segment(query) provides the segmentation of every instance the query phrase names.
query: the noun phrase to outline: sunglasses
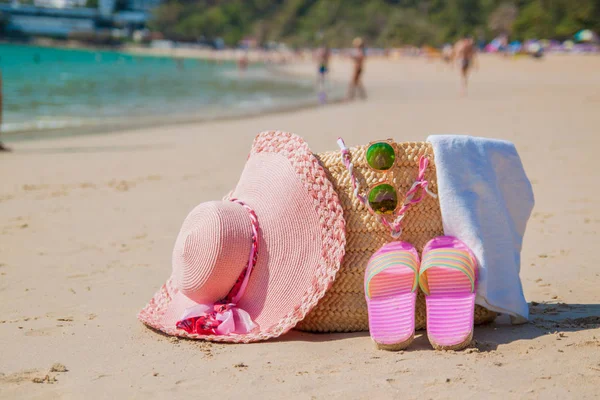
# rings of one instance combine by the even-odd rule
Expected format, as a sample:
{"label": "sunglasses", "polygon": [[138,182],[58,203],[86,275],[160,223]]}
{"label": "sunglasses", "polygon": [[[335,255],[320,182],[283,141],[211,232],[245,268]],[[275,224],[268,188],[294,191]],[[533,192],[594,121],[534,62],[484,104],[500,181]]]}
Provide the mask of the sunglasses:
{"label": "sunglasses", "polygon": [[371,142],[365,153],[366,162],[371,169],[381,172],[390,170],[394,165],[396,157],[396,153],[392,143],[393,143],[392,139],[388,139],[385,141],[379,141]]}
{"label": "sunglasses", "polygon": [[[353,172],[354,168],[349,150],[346,146],[344,140],[340,137],[337,142],[341,151],[342,161],[350,175],[354,194],[362,204],[375,214],[396,214],[395,220],[391,222],[379,216],[379,221],[390,229],[392,237],[399,238],[402,232],[402,220],[409,207],[420,202],[423,198],[423,193],[415,197],[420,189],[433,198],[438,197],[428,189],[428,182],[425,178],[425,173],[430,159],[423,155],[419,157],[419,171],[416,179],[406,194],[402,206],[398,210],[398,193],[389,180],[377,183],[370,188],[366,196],[360,193],[360,184]],[[387,172],[394,166],[396,155],[392,139],[385,141],[371,142],[365,153],[366,161],[370,168],[376,171]]]}
{"label": "sunglasses", "polygon": [[[373,212],[380,214],[391,214],[395,212],[398,206],[398,194],[393,185],[387,182],[383,182],[373,185],[369,190],[366,197],[367,203]],[[396,158],[396,152],[392,144],[392,138],[384,141],[371,142],[365,153],[365,158],[368,166],[374,171],[383,172],[389,171],[394,165]]]}

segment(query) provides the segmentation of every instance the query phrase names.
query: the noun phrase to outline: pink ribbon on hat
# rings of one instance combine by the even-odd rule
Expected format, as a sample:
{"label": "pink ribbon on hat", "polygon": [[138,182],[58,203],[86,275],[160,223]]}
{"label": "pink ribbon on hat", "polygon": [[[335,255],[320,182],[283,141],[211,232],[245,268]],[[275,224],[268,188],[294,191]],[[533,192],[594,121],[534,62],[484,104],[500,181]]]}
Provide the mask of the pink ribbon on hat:
{"label": "pink ribbon on hat", "polygon": [[241,334],[249,333],[257,327],[247,312],[235,306],[243,295],[247,286],[249,278],[257,260],[258,254],[258,219],[253,209],[240,200],[236,199],[229,200],[239,204],[248,210],[251,221],[252,233],[252,246],[248,264],[242,272],[233,287],[225,298],[213,304],[199,304],[185,309],[181,319],[176,323],[176,327],[191,334],[212,335],[227,335],[232,333]]}
{"label": "pink ribbon on hat", "polygon": [[247,333],[253,330],[256,326],[247,312],[235,306],[235,304],[230,303],[228,304],[213,304],[215,305],[200,304],[186,309],[181,320],[176,324],[177,328],[184,330],[188,333],[192,333],[206,335],[227,335],[233,333]]}

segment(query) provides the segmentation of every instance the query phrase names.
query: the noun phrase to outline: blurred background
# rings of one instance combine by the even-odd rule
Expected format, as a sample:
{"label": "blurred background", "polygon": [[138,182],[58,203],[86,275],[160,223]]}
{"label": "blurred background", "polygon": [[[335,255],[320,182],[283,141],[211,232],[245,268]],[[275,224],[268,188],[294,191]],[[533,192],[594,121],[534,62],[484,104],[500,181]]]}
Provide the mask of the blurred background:
{"label": "blurred background", "polygon": [[[457,41],[469,36],[478,52],[541,58],[548,53],[575,54],[597,54],[600,25],[600,3],[596,0],[371,0],[212,0],[13,0],[0,3],[0,68],[3,79],[3,115],[0,135],[6,141],[63,133],[74,133],[253,114],[275,109],[289,108],[342,100],[346,92],[345,83],[326,81],[328,57],[344,57],[355,62],[356,54],[350,51],[354,38],[362,38],[365,56],[382,58],[423,57],[452,63]],[[309,61],[325,67],[317,81],[311,76],[291,76],[272,66]],[[348,81],[353,81],[359,66],[355,65]]]}

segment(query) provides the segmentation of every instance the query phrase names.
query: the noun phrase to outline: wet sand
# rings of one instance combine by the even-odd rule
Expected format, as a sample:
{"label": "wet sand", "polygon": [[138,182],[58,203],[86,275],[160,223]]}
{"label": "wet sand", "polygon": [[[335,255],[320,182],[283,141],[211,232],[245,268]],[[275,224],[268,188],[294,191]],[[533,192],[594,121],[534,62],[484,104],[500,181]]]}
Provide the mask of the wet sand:
{"label": "wet sand", "polygon": [[[140,129],[109,134],[11,143],[16,152],[0,156],[0,398],[166,398],[190,396],[229,398],[386,398],[596,398],[600,384],[600,268],[596,254],[600,228],[599,149],[600,57],[554,56],[542,61],[483,57],[467,98],[459,97],[458,71],[420,59],[368,62],[365,72],[369,100],[236,120]],[[531,324],[513,327],[502,317],[496,323],[476,329],[474,347],[462,352],[435,352],[421,334],[407,352],[393,353],[375,350],[367,333],[321,335],[293,332],[275,341],[248,345],[225,345],[168,338],[145,327],[134,317],[170,273],[171,250],[183,218],[198,202],[222,198],[236,183],[255,133],[269,129],[287,130],[303,136],[315,152],[335,149],[338,135],[351,145],[389,137],[399,141],[423,140],[431,133],[459,133],[506,139],[515,142],[534,188],[537,203],[525,237],[521,275],[527,300],[531,302]],[[350,75],[349,65],[339,60],[332,65],[335,78],[344,79]],[[288,66],[293,73],[313,72],[314,66]]]}

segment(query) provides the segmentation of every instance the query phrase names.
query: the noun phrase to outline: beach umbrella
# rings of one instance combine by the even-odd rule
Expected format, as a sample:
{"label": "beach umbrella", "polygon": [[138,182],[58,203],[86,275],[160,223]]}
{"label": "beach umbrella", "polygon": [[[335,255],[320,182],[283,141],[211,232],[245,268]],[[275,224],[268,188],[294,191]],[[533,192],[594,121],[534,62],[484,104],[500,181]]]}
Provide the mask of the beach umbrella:
{"label": "beach umbrella", "polygon": [[495,47],[490,43],[491,44],[487,44],[484,48],[484,51],[488,53],[493,53],[497,51],[497,48]]}
{"label": "beach umbrella", "polygon": [[500,46],[500,42],[498,39],[494,39],[487,45],[484,48],[486,52],[494,53],[497,52]]}
{"label": "beach umbrella", "polygon": [[515,40],[509,44],[509,47],[510,51],[514,52],[518,52],[520,51],[522,47],[522,43],[518,41]]}
{"label": "beach umbrella", "polygon": [[590,42],[595,40],[596,36],[594,32],[588,29],[583,29],[585,30],[581,30],[574,35],[575,40],[579,41],[580,42]]}

